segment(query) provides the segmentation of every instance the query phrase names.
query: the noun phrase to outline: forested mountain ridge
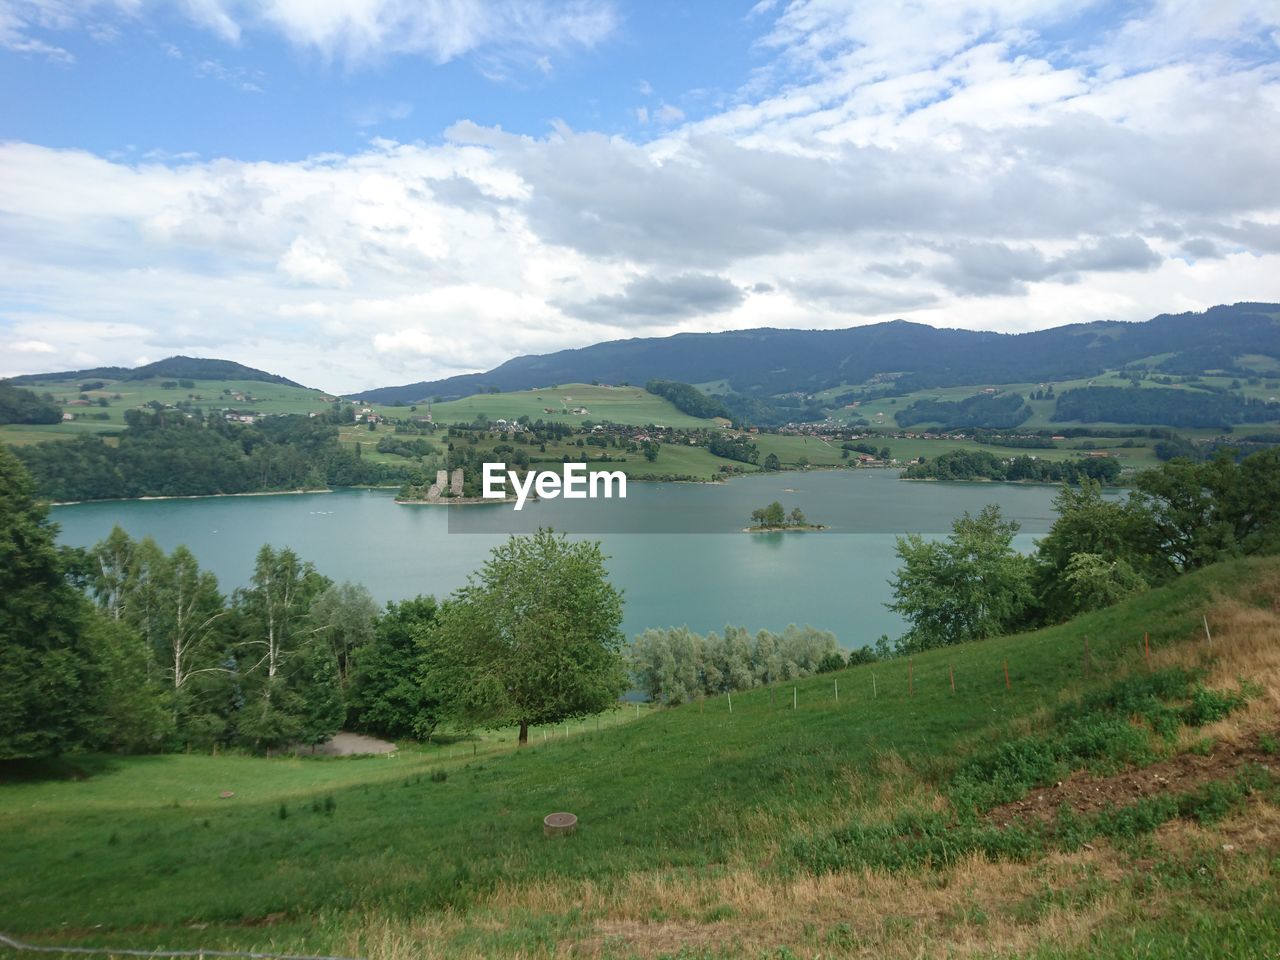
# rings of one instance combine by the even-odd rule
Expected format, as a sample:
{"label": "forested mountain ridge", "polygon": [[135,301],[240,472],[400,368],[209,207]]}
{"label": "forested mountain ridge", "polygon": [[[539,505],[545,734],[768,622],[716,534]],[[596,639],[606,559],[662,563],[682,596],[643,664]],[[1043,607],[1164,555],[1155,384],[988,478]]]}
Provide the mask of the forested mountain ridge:
{"label": "forested mountain ridge", "polygon": [[722,380],[738,393],[767,396],[797,391],[811,393],[842,384],[861,384],[881,374],[899,374],[897,384],[905,390],[931,387],[1075,379],[1143,361],[1162,373],[1182,374],[1216,370],[1245,373],[1241,358],[1253,358],[1280,372],[1280,303],[1241,303],[1214,307],[1202,313],[1165,314],[1140,323],[1108,321],[1069,325],[1019,335],[940,328],[900,320],[840,330],[758,329],[717,333],[685,333],[668,337],[619,340],[549,354],[514,358],[490,371],[359,392],[360,398],[385,403],[456,398],[495,388],[506,392],[558,383],[592,381],[641,383],[660,378],[694,384]]}
{"label": "forested mountain ridge", "polygon": [[304,386],[284,377],[227,360],[174,356],[135,368],[117,367],[104,367],[81,370],[25,375],[9,378],[6,382],[13,385],[38,384],[46,381],[83,380],[97,378],[114,380],[137,381],[162,378],[183,378],[221,381],[225,380],[254,381],[297,387]]}

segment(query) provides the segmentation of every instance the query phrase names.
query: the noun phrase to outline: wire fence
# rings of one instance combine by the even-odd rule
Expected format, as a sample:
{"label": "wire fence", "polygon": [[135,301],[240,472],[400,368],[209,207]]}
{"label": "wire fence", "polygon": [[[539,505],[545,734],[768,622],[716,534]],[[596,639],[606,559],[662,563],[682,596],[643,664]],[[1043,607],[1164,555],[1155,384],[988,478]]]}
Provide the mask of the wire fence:
{"label": "wire fence", "polygon": [[161,958],[236,958],[240,960],[363,960],[358,958],[317,955],[229,951],[198,949],[174,951],[82,946],[62,946],[26,943],[0,932],[0,945],[16,951],[49,954],[59,954]]}

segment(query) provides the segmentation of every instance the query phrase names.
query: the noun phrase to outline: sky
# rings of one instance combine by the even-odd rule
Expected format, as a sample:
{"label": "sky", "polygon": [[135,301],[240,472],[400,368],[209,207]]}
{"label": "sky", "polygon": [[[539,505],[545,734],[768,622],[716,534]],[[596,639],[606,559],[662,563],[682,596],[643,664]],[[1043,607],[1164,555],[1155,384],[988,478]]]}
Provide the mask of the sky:
{"label": "sky", "polygon": [[1013,333],[1099,319],[1131,321],[1244,300],[1280,301],[1280,4],[1273,0],[1161,0],[1095,4],[1084,0],[762,0],[758,4],[696,0],[0,0],[0,376],[148,362],[175,354],[231,359],[343,393],[488,369],[512,357],[622,338],[757,327],[840,328],[895,319]]}

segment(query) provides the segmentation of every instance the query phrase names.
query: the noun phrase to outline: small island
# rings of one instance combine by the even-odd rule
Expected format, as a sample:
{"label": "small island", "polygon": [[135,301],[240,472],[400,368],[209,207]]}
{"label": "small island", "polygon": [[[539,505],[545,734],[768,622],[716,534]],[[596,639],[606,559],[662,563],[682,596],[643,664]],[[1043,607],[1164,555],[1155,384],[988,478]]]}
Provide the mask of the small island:
{"label": "small island", "polygon": [[744,532],[810,532],[826,529],[825,525],[809,523],[803,512],[796,506],[788,515],[780,502],[775,501],[767,506],[751,511],[752,527],[744,528]]}

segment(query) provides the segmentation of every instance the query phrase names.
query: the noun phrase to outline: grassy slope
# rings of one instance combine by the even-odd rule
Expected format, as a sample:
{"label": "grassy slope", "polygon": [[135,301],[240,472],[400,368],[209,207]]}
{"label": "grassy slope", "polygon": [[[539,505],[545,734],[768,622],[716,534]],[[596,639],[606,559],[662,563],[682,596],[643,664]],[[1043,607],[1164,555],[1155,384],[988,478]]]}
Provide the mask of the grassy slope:
{"label": "grassy slope", "polygon": [[[866,418],[874,427],[892,429],[897,427],[895,412],[920,399],[963,400],[978,392],[982,385],[967,385],[954,387],[934,388],[912,392],[901,397],[880,399],[860,404],[857,408],[841,408],[832,415],[843,420]],[[1056,426],[1087,426],[1091,424],[1053,420],[1056,399],[1029,400],[1032,391],[1046,388],[1048,384],[1022,382],[990,385],[999,387],[1002,391],[1021,393],[1032,408],[1034,414],[1022,427],[1029,430],[1052,428]],[[1052,382],[1055,393],[1060,394],[1068,390],[1092,385],[1122,387],[1132,386],[1130,380],[1119,371],[1110,371],[1096,377]],[[1280,389],[1273,380],[1254,385],[1243,384],[1244,395],[1256,399],[1270,399],[1280,396]],[[1138,383],[1141,388],[1177,389],[1208,395],[1187,384],[1165,385],[1149,379]],[[1204,384],[1227,388],[1235,378],[1228,376],[1203,376]],[[1176,428],[1178,433],[1194,437],[1216,436],[1218,431],[1207,429]],[[820,392],[819,397],[833,397],[854,388],[843,386]],[[1099,428],[1139,426],[1153,426],[1149,424],[1120,424],[1098,423]],[[1242,426],[1264,430],[1265,424]],[[916,424],[909,429],[924,429],[926,425]]]}
{"label": "grassy slope", "polygon": [[[586,421],[639,425],[656,424],[671,427],[704,427],[713,423],[681,413],[670,401],[647,392],[639,387],[596,386],[574,382],[551,388],[495,394],[478,394],[464,399],[431,405],[434,418],[438,423],[469,423],[479,415],[489,419],[514,420],[525,414],[531,418],[579,425]],[[580,407],[589,411],[584,415],[574,415],[560,411]],[[546,413],[548,407],[555,412]]]}
{"label": "grassy slope", "polygon": [[[1280,560],[1228,563],[1064,626],[919,656],[912,661],[912,697],[905,662],[866,666],[795,683],[799,709],[791,711],[792,685],[719,698],[515,753],[448,762],[416,750],[374,759],[280,760],[178,756],[112,760],[83,782],[20,782],[0,789],[0,929],[35,939],[146,946],[270,946],[381,956],[551,956],[559,943],[582,941],[600,955],[761,956],[783,943],[803,956],[1027,953],[1046,955],[1243,955],[1241,944],[1275,952],[1280,934],[1255,918],[1279,908],[1280,809],[1261,801],[1216,832],[1177,826],[1172,846],[1157,839],[1048,856],[1026,864],[970,859],[951,869],[810,876],[793,855],[796,842],[857,820],[887,821],[906,806],[938,804],[938,786],[964,755],[1043,723],[1043,708],[1083,690],[1081,637],[1091,637],[1095,681],[1141,666],[1141,636],[1147,630],[1158,659],[1198,638],[1203,611],[1218,625],[1219,591],[1254,590],[1244,607],[1270,619],[1259,651],[1275,653],[1277,617],[1261,609],[1276,602]],[[539,819],[558,808],[577,812],[582,826],[569,842],[547,842]],[[1263,699],[1280,709],[1280,692],[1260,655],[1229,667],[1270,684]],[[425,776],[440,766],[451,772],[443,784]],[[1217,649],[1231,650],[1231,633],[1222,627]],[[1239,852],[1222,853],[1225,836]]]}
{"label": "grassy slope", "polygon": [[[124,411],[155,401],[171,404],[186,400],[209,411],[226,407],[245,412],[264,413],[304,413],[328,409],[323,391],[255,381],[228,381],[196,380],[194,388],[163,389],[161,379],[139,381],[105,380],[103,389],[86,392],[86,396],[92,400],[107,398],[110,405],[104,408],[93,405],[86,407],[71,406],[70,402],[80,397],[79,381],[44,381],[23,386],[38,393],[50,392],[65,411],[82,417],[106,413],[109,420],[85,419],[53,425],[0,425],[0,440],[16,444],[71,437],[83,433],[114,433],[124,429]],[[224,389],[257,397],[257,402],[242,402],[223,395]],[[112,399],[118,393],[121,399]]]}

